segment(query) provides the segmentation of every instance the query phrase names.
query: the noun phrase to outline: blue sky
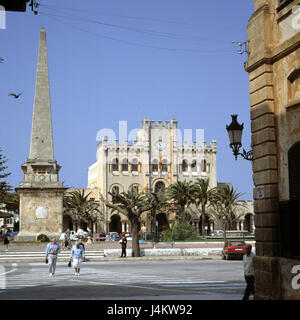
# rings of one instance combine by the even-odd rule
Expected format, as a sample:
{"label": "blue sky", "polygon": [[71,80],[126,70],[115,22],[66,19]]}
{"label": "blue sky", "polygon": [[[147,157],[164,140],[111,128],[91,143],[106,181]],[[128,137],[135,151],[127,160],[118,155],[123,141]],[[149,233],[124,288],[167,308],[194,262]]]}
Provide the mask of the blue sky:
{"label": "blue sky", "polygon": [[[213,2],[194,0],[115,0],[107,1],[91,0],[87,1],[71,0],[40,0],[39,14],[35,15],[29,9],[24,13],[8,12],[6,16],[6,30],[0,30],[0,57],[6,59],[0,65],[0,106],[1,112],[0,133],[0,146],[8,160],[7,164],[11,173],[9,183],[17,187],[23,178],[20,166],[28,159],[29,151],[39,34],[41,26],[46,27],[47,39],[55,158],[62,167],[59,178],[69,187],[87,187],[87,169],[96,159],[96,133],[103,128],[110,128],[118,132],[118,120],[128,120],[128,131],[141,125],[142,119],[146,117],[152,120],[170,120],[175,117],[178,121],[180,129],[205,129],[205,142],[217,140],[217,173],[219,182],[230,182],[245,194],[242,199],[252,199],[252,176],[251,163],[241,158],[235,161],[231,151],[225,126],[231,122],[230,114],[239,114],[238,120],[244,123],[243,146],[250,150],[250,121],[248,76],[243,67],[247,57],[237,53],[238,47],[231,41],[245,41],[247,22],[253,11],[253,1],[230,0]],[[8,92],[22,92],[22,96],[17,100],[9,97]]]}

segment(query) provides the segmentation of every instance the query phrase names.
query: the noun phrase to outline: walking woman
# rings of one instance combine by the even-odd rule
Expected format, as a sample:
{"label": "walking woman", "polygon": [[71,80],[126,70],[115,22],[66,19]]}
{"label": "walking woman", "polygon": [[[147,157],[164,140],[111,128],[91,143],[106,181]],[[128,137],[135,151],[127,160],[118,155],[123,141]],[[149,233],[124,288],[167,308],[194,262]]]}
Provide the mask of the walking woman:
{"label": "walking woman", "polygon": [[76,244],[72,247],[70,255],[70,261],[73,260],[73,267],[75,270],[75,275],[79,276],[80,274],[80,266],[83,258],[84,261],[85,257],[85,251],[83,247],[78,240],[77,242],[76,240]]}
{"label": "walking woman", "polygon": [[5,252],[6,251],[8,251],[8,246],[10,242],[11,237],[10,236],[8,229],[6,229],[4,235],[3,233],[2,237],[4,241],[4,246],[6,246]]}

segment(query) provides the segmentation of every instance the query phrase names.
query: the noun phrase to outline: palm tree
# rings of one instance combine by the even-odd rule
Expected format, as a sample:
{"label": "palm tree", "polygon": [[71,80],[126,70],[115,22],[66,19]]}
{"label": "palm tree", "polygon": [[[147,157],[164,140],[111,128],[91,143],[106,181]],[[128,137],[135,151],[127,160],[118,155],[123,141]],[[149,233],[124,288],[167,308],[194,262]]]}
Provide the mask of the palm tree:
{"label": "palm tree", "polygon": [[152,201],[149,202],[144,193],[139,191],[135,189],[129,189],[128,192],[123,192],[119,194],[115,193],[108,193],[112,198],[111,203],[103,198],[103,196],[101,200],[105,203],[107,207],[113,209],[112,212],[117,211],[125,215],[128,219],[131,225],[132,241],[132,257],[140,257],[140,250],[139,243],[138,234],[141,228],[141,214],[152,209]]}
{"label": "palm tree", "polygon": [[212,200],[212,205],[216,211],[213,215],[222,222],[224,234],[224,241],[226,244],[226,230],[233,229],[234,225],[239,219],[243,214],[238,214],[238,209],[246,206],[246,202],[242,200],[237,200],[243,195],[237,192],[237,188],[234,190],[232,186],[226,185],[220,188],[217,188],[217,191],[214,196],[214,200]]}
{"label": "palm tree", "polygon": [[92,227],[93,223],[99,220],[99,216],[103,213],[99,209],[99,204],[95,201],[88,198],[91,192],[85,195],[84,189],[80,190],[75,190],[69,193],[64,196],[64,214],[69,215],[74,223],[78,224],[82,221],[88,223]]}
{"label": "palm tree", "polygon": [[209,179],[200,179],[198,178],[195,183],[194,202],[198,208],[199,208],[201,204],[201,214],[202,220],[201,231],[203,236],[205,233],[205,223],[206,209],[210,206],[212,205],[212,200],[213,202],[215,198],[216,188],[211,188],[210,190],[209,183]]}
{"label": "palm tree", "polygon": [[193,182],[184,180],[185,181],[177,181],[176,183],[172,184],[166,189],[166,193],[170,200],[172,200],[172,204],[173,204],[177,207],[177,211],[178,213],[176,218],[182,223],[185,219],[185,208],[189,206],[193,201],[194,194],[195,190],[195,186]]}

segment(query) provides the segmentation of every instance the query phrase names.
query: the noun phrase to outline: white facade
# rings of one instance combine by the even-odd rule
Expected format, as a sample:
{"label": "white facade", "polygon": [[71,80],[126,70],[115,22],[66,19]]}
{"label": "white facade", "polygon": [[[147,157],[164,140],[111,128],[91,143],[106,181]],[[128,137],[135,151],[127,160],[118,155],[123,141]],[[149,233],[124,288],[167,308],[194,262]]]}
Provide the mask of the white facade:
{"label": "white facade", "polygon": [[[182,144],[179,138],[181,133],[178,129],[176,120],[168,121],[164,122],[160,121],[156,122],[143,119],[143,126],[137,135],[137,140],[132,143],[125,141],[122,143],[116,140],[112,144],[105,138],[98,144],[97,151],[97,161],[88,168],[88,188],[97,189],[98,195],[102,194],[105,199],[109,198],[108,192],[112,192],[113,188],[117,188],[118,192],[126,191],[132,187],[136,187],[141,191],[153,190],[154,191],[158,188],[164,188],[177,181],[190,180],[195,180],[198,178],[210,178],[210,188],[217,187],[216,160],[216,141],[212,141],[209,146],[203,142],[199,145],[195,142],[189,144],[185,142]],[[127,219],[120,214],[122,226],[122,232],[128,228]],[[111,221],[109,212],[107,212],[107,225],[103,227],[108,231],[108,225]]]}

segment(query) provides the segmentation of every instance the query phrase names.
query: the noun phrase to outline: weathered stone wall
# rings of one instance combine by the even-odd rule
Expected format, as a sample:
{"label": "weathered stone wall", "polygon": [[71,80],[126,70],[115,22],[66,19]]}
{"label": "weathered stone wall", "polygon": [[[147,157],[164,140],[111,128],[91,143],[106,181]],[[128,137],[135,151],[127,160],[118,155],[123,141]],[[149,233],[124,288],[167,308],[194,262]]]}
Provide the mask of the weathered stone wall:
{"label": "weathered stone wall", "polygon": [[[256,233],[256,251],[257,255],[255,259],[256,299],[279,299],[300,298],[299,293],[292,289],[290,278],[292,264],[300,264],[299,260],[290,260],[281,258],[279,211],[279,201],[289,199],[288,149],[296,142],[300,140],[300,113],[299,102],[300,88],[298,84],[291,84],[290,76],[292,72],[298,69],[300,65],[300,33],[292,27],[292,9],[299,1],[292,1],[282,10],[277,10],[279,1],[275,0],[254,0],[255,10],[247,26],[249,53],[245,68],[249,74],[251,127],[254,162],[253,160],[253,178],[255,187],[253,191]],[[258,194],[258,187],[262,192]]]}
{"label": "weathered stone wall", "polygon": [[[16,240],[22,241],[27,240],[36,240],[37,235],[41,234],[45,234],[48,236],[59,236],[62,231],[63,207],[63,195],[64,189],[58,190],[27,189],[29,190],[19,189],[20,197],[20,232]],[[47,208],[47,218],[38,218],[36,212],[37,207]]]}

